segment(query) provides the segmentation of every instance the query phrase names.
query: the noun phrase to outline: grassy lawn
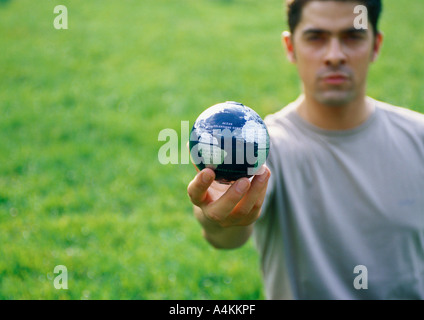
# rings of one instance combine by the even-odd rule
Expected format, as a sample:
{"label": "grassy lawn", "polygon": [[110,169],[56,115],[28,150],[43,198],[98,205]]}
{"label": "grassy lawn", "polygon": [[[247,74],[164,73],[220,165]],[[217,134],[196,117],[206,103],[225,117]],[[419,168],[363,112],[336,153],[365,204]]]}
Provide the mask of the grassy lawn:
{"label": "grassy lawn", "polygon": [[[278,110],[299,95],[299,84],[295,68],[286,61],[279,36],[286,27],[282,0],[146,0],[140,1],[114,0],[0,0],[0,299],[264,299],[257,251],[251,241],[239,250],[218,251],[210,247],[203,239],[186,193],[186,186],[195,174],[192,165],[161,165],[156,157],[163,142],[157,140],[159,132],[167,127],[180,132],[181,121],[194,121],[201,111],[215,103],[230,100],[240,101],[253,108],[262,116]],[[369,94],[375,98],[424,112],[424,64],[421,57],[424,50],[422,16],[424,4],[421,0],[386,1],[381,26],[386,36],[381,57],[370,71]],[[55,30],[53,8],[60,4],[68,8],[68,30]],[[56,265],[65,265],[68,271],[68,290],[58,290],[53,285]]]}

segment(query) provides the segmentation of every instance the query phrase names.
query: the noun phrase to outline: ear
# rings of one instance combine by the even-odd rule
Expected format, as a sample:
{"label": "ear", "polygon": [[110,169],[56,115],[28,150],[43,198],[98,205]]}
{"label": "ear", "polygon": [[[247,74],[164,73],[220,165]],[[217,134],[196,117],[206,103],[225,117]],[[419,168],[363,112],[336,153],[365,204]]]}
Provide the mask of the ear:
{"label": "ear", "polygon": [[296,58],[294,49],[293,38],[291,33],[287,31],[284,31],[282,34],[282,42],[286,49],[287,58],[292,64],[296,63]]}
{"label": "ear", "polygon": [[382,32],[378,32],[375,36],[373,52],[372,51],[371,62],[372,62],[376,61],[378,57],[382,46],[383,40],[384,37]]}

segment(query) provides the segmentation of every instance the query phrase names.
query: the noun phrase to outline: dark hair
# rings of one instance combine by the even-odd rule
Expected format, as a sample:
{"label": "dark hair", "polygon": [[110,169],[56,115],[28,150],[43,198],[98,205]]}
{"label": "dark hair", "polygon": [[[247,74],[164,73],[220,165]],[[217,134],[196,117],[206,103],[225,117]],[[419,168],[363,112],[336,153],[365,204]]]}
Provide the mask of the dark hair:
{"label": "dark hair", "polygon": [[[305,4],[311,1],[330,1],[328,0],[286,0],[287,8],[288,23],[289,27],[291,33],[293,33],[298,24],[301,20],[302,10]],[[368,12],[368,18],[373,28],[374,34],[376,34],[378,30],[378,22],[380,15],[382,11],[382,0],[332,0],[335,1],[356,1],[361,3],[367,8]]]}

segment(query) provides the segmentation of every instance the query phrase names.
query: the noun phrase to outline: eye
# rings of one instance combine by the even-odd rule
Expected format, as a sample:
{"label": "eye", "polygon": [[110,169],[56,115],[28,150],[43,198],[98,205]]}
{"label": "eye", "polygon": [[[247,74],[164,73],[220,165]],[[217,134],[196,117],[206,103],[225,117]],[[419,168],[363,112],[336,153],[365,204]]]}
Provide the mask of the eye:
{"label": "eye", "polygon": [[306,37],[307,42],[308,41],[313,42],[324,40],[324,35],[320,34],[311,34]]}
{"label": "eye", "polygon": [[318,36],[310,36],[306,39],[309,41],[315,41],[320,39],[320,37]]}
{"label": "eye", "polygon": [[361,32],[351,32],[345,35],[345,39],[352,40],[361,40],[365,38],[364,34]]}

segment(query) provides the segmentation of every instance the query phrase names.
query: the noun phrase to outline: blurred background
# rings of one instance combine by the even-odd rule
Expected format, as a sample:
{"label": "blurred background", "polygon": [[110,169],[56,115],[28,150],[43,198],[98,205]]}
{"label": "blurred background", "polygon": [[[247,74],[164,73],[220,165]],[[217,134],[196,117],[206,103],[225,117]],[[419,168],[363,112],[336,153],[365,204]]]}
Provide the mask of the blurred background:
{"label": "blurred background", "polygon": [[[193,215],[185,188],[196,172],[191,164],[163,165],[158,161],[158,151],[164,142],[158,140],[159,131],[170,127],[180,134],[181,121],[189,121],[191,126],[202,111],[215,103],[231,100],[242,102],[255,110],[263,117],[278,110],[298,96],[300,87],[295,68],[286,61],[280,34],[286,29],[283,0],[61,0],[0,0],[0,299],[264,299],[258,256],[251,240],[239,250],[219,251],[212,248],[202,238],[201,229]],[[386,1],[380,26],[386,37],[380,58],[370,71],[369,94],[376,99],[424,112],[424,64],[421,56],[424,51],[422,15],[424,2],[415,0]],[[58,30],[53,25],[56,5],[66,5],[68,12],[68,30]],[[54,288],[54,267],[62,264],[68,269],[68,290]]]}

